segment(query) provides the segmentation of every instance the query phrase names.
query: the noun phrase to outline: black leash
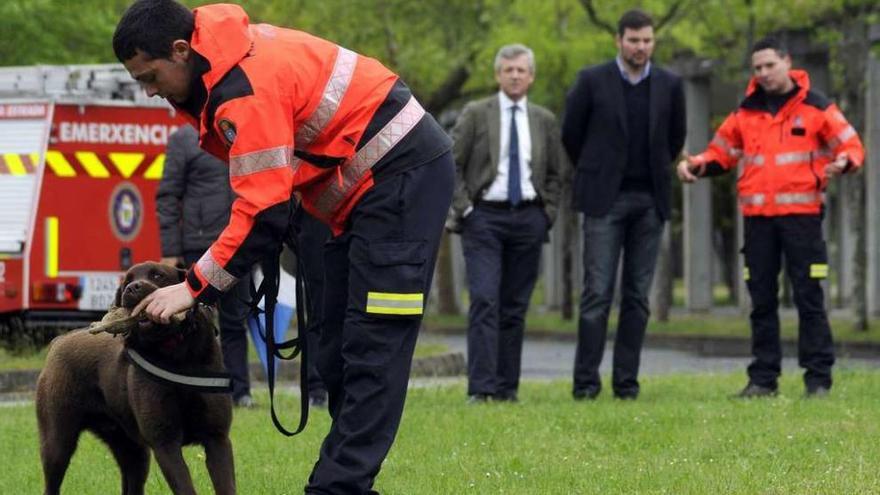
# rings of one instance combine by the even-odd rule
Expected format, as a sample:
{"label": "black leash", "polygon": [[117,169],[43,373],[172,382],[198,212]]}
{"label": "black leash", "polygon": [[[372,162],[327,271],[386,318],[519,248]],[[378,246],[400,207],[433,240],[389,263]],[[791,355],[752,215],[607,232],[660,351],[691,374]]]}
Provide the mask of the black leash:
{"label": "black leash", "polygon": [[[267,368],[267,377],[272,421],[278,431],[286,436],[292,436],[302,432],[307,423],[309,410],[307,345],[306,340],[307,316],[303,303],[305,287],[302,275],[300,256],[296,256],[299,272],[296,277],[296,289],[297,337],[280,343],[275,343],[274,322],[274,314],[280,282],[280,250],[261,262],[263,278],[259,288],[255,291],[252,284],[253,310],[255,317],[259,314],[258,302],[264,300],[265,327],[259,329],[259,318],[256,319],[260,334],[266,344]],[[299,425],[295,431],[290,431],[283,426],[277,416],[274,404],[275,370],[275,359],[291,360],[300,355],[300,369],[301,412]],[[281,351],[291,349],[290,354],[284,355]]]}

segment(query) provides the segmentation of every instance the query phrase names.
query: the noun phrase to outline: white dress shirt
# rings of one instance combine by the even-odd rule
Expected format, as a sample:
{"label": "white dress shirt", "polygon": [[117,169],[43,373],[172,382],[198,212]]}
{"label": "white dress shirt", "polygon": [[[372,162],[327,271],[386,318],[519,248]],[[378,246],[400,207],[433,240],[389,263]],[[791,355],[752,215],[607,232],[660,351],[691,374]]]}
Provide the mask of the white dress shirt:
{"label": "white dress shirt", "polygon": [[500,140],[499,161],[497,165],[497,176],[484,195],[482,199],[489,201],[508,201],[508,180],[511,113],[511,107],[517,106],[516,121],[521,171],[521,183],[522,199],[526,201],[535,199],[537,194],[531,181],[531,141],[527,108],[527,96],[515,102],[500,90],[498,94],[500,113]]}

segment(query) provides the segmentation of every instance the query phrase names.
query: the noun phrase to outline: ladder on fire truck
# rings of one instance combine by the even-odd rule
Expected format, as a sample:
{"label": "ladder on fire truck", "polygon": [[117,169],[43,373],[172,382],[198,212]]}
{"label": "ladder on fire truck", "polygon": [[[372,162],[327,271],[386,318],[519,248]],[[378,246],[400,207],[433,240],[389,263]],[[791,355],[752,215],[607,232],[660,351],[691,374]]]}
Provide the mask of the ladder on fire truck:
{"label": "ladder on fire truck", "polygon": [[73,100],[116,100],[134,102],[140,105],[154,106],[165,106],[161,100],[147,97],[121,64],[93,64],[95,65],[30,66],[0,67],[0,98],[31,98],[35,97],[57,99],[68,101]]}

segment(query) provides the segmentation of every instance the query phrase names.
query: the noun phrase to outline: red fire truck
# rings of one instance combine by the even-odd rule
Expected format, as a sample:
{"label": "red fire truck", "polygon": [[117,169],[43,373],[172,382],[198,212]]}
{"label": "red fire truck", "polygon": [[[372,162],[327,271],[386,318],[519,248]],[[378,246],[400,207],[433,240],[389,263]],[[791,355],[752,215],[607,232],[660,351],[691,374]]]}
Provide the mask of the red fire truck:
{"label": "red fire truck", "polygon": [[170,106],[147,99],[121,65],[86,66],[0,68],[0,338],[7,341],[25,338],[39,344],[60,328],[79,325],[94,319],[112,303],[121,273],[134,263],[161,257],[155,209],[155,195],[163,166],[167,138],[181,123]]}

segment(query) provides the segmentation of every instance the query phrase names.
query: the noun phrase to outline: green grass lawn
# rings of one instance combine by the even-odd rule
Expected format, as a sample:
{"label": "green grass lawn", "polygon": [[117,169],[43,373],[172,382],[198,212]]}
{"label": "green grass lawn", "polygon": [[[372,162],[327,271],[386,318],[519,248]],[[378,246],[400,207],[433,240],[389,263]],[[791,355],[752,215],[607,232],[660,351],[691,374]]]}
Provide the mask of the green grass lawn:
{"label": "green grass lawn", "polygon": [[[375,487],[384,494],[759,494],[880,494],[880,441],[880,372],[863,370],[839,371],[831,398],[805,401],[799,376],[785,376],[780,398],[739,402],[726,397],[743,385],[743,374],[653,376],[643,380],[643,395],[635,402],[614,401],[606,392],[595,402],[573,402],[566,382],[523,384],[519,404],[466,405],[463,385],[411,390],[401,431]],[[316,411],[305,433],[289,440],[274,431],[265,406],[254,410],[236,410],[233,432],[239,494],[300,494],[329,424],[325,411]],[[33,405],[0,408],[1,467],[0,493],[38,493],[42,490]],[[84,435],[65,482],[64,493],[118,493],[119,476],[108,450],[89,435]],[[200,448],[189,448],[185,451],[200,493],[211,493]],[[281,402],[286,424],[293,425],[297,418],[296,397],[286,395]],[[167,493],[158,468],[153,464],[146,493]],[[267,397],[257,395],[264,406]]]}
{"label": "green grass lawn", "polygon": [[[46,356],[46,348],[36,352],[16,353],[12,353],[0,348],[0,371],[21,370],[37,369],[41,368]],[[445,353],[449,351],[448,347],[442,344],[436,343],[418,344],[415,350],[414,357],[418,358],[436,355]],[[249,362],[257,362],[258,358],[253,346],[249,343]]]}

